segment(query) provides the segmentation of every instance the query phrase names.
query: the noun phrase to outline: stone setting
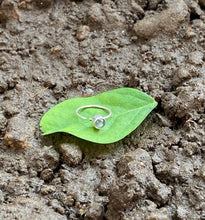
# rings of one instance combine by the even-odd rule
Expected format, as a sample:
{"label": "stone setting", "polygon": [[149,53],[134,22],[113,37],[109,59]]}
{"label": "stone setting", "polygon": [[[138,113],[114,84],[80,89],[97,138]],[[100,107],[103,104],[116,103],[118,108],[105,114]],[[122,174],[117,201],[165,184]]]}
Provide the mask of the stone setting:
{"label": "stone setting", "polygon": [[99,130],[100,129],[104,127],[105,125],[105,120],[102,116],[98,115],[95,116],[91,119],[89,119],[93,121],[93,126],[97,129]]}

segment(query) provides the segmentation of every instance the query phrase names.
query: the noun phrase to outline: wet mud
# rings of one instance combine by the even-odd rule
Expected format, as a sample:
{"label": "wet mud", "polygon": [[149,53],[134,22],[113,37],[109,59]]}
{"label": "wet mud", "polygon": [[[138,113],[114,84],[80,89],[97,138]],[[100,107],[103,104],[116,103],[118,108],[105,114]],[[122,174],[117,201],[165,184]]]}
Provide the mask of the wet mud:
{"label": "wet mud", "polygon": [[[0,218],[5,220],[50,219],[128,220],[205,219],[205,67],[205,0],[133,0],[69,1],[37,0],[0,0]],[[70,135],[59,133],[43,137],[39,127],[40,120],[44,113],[58,103],[69,98],[89,96],[119,87],[132,87],[148,93],[156,99],[158,106],[135,131],[122,140],[113,144],[101,145],[81,140]]]}

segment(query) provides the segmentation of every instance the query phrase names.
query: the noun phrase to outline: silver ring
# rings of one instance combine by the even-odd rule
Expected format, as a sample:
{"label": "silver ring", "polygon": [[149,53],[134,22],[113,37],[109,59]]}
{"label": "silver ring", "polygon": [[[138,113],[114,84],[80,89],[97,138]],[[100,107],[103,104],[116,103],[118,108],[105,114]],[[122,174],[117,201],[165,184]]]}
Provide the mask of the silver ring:
{"label": "silver ring", "polygon": [[109,114],[105,116],[104,117],[100,115],[96,115],[92,118],[88,119],[92,121],[93,121],[93,125],[96,129],[100,129],[104,127],[105,125],[105,119],[109,118],[112,114],[111,110],[109,108],[99,105],[84,105],[86,106],[82,106],[76,109],[76,115],[79,117],[83,119],[87,119],[87,118],[79,114],[79,111],[86,108],[98,108],[103,109],[107,111],[108,111]]}

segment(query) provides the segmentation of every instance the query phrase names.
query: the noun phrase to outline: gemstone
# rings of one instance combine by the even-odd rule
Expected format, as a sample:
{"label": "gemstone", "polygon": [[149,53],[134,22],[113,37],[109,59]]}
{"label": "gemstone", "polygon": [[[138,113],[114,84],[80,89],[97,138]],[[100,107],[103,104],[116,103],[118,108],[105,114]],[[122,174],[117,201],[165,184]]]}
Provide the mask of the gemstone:
{"label": "gemstone", "polygon": [[105,125],[105,119],[101,117],[100,117],[96,119],[94,123],[96,129],[100,129],[104,127]]}

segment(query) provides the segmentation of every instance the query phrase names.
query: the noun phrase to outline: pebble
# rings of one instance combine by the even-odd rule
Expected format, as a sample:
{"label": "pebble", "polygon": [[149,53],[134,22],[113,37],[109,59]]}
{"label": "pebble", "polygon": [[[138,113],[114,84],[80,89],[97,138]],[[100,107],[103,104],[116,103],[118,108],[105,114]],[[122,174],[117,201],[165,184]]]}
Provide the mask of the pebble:
{"label": "pebble", "polygon": [[20,160],[18,166],[19,164],[18,171],[21,175],[25,175],[28,174],[28,169],[27,165],[24,160]]}
{"label": "pebble", "polygon": [[80,148],[76,145],[72,143],[64,143],[63,145],[62,143],[59,149],[60,154],[63,161],[63,162],[69,166],[75,166],[79,165],[82,159],[82,152]]}
{"label": "pebble", "polygon": [[63,215],[64,213],[65,215],[65,210],[64,209],[61,205],[59,201],[56,199],[52,199],[54,200],[49,201],[49,205],[53,207],[53,209],[57,211],[59,213]]}
{"label": "pebble", "polygon": [[89,59],[90,61],[89,55],[85,54],[87,55],[79,55],[78,59],[78,63],[82,66],[85,67],[89,65]]}
{"label": "pebble", "polygon": [[[137,176],[137,174],[139,170],[140,169],[144,170],[144,167],[146,167],[146,171],[145,173],[146,175],[152,171],[152,164],[151,159],[148,153],[144,150],[139,148],[139,149],[129,152],[122,156],[118,164],[118,173],[120,176],[125,175],[133,176]],[[143,164],[144,164],[144,166],[140,166]],[[135,167],[136,169],[133,168]]]}
{"label": "pebble", "polygon": [[193,51],[195,52],[191,52],[189,55],[188,59],[189,63],[193,64],[198,65],[202,64],[203,62],[204,53],[203,53],[199,51]]}
{"label": "pebble", "polygon": [[109,169],[102,169],[101,172],[101,177],[100,188],[99,186],[100,190],[100,193],[103,195],[107,195],[114,182],[116,178],[116,176],[115,172]]}
{"label": "pebble", "polygon": [[56,86],[56,82],[53,78],[49,78],[49,77],[45,79],[44,83],[44,87],[48,88],[51,89],[49,88],[54,88]]}
{"label": "pebble", "polygon": [[82,92],[84,97],[88,97],[94,95],[94,90],[90,88],[85,88],[85,90],[84,88]]}
{"label": "pebble", "polygon": [[51,181],[49,180],[53,179],[54,176],[53,171],[52,169],[48,168],[46,169],[45,169],[41,172],[40,177],[42,179],[46,181]]}
{"label": "pebble", "polygon": [[188,213],[189,213],[188,210],[187,210],[182,206],[181,205],[177,207],[177,215],[178,219],[187,219]]}
{"label": "pebble", "polygon": [[200,169],[196,171],[198,172],[196,172],[198,176],[202,177],[205,181],[205,164],[204,164],[199,168]]}
{"label": "pebble", "polygon": [[152,212],[149,216],[148,215],[146,219],[149,220],[170,220],[170,215],[168,210],[166,209],[168,208],[163,208],[165,207],[159,209],[155,209],[157,210],[153,213]]}
{"label": "pebble", "polygon": [[175,72],[173,77],[172,84],[175,86],[179,85],[184,81],[191,78],[191,74],[189,72],[185,67],[182,66],[178,68]]}
{"label": "pebble", "polygon": [[88,16],[87,14],[88,22],[92,28],[99,29],[104,29],[109,30],[114,28],[117,29],[121,29],[124,27],[125,19],[123,16],[121,16],[119,12],[115,9],[106,4],[102,6],[101,4],[97,3],[96,3],[92,5],[88,11]]}
{"label": "pebble", "polygon": [[159,154],[155,152],[153,156],[152,155],[152,160],[154,164],[160,164],[158,163],[162,162],[163,158],[163,155],[157,155]]}
{"label": "pebble", "polygon": [[[44,150],[43,148],[41,152],[35,152],[35,154],[31,157],[29,165],[30,169],[30,174],[33,169],[36,172],[41,172],[46,169],[47,171],[43,171],[45,172],[49,171],[50,172],[51,172],[50,169],[53,170],[54,170],[57,168],[59,161],[59,154],[54,148],[50,149],[46,147]],[[46,174],[44,173],[43,172],[42,177],[45,178]]]}
{"label": "pebble", "polygon": [[93,203],[89,209],[86,213],[85,215],[85,219],[94,220],[103,220],[104,208],[102,204],[97,203]]}
{"label": "pebble", "polygon": [[57,153],[55,149],[51,149],[49,150],[45,150],[45,151],[42,156],[43,159],[45,164],[45,167],[48,167],[53,170],[56,169],[57,165],[58,167],[59,157],[58,151]]}
{"label": "pebble", "polygon": [[5,143],[9,146],[13,148],[23,148],[30,147],[31,145],[31,139],[34,135],[35,130],[35,126],[34,122],[31,118],[27,118],[23,116],[19,115],[17,115],[8,120],[8,124],[4,138]]}
{"label": "pebble", "polygon": [[73,178],[73,173],[65,169],[61,169],[60,172],[60,176],[62,183],[69,183]]}
{"label": "pebble", "polygon": [[145,18],[139,21],[135,24],[133,29],[136,35],[142,38],[149,38],[162,32],[171,33],[176,31],[179,24],[185,20],[188,14],[188,8],[184,1],[182,0],[173,0],[168,6],[168,8],[159,13],[157,13],[152,16],[145,17]]}
{"label": "pebble", "polygon": [[43,185],[41,188],[41,194],[43,195],[47,195],[55,192],[56,191],[56,187],[54,186],[47,185]]}
{"label": "pebble", "polygon": [[194,175],[194,171],[193,164],[190,162],[185,162],[181,161],[181,158],[175,158],[175,159],[171,164],[164,162],[160,163],[155,166],[157,174],[162,176],[162,175],[167,177],[167,179],[172,180],[178,179],[181,182],[189,181],[193,176]]}
{"label": "pebble", "polygon": [[66,205],[69,207],[73,206],[75,201],[73,197],[71,196],[67,196],[66,201],[63,202],[65,202],[65,206]]}
{"label": "pebble", "polygon": [[81,41],[84,40],[89,37],[90,33],[90,27],[86,25],[81,25],[77,30],[76,36],[77,40]]}

